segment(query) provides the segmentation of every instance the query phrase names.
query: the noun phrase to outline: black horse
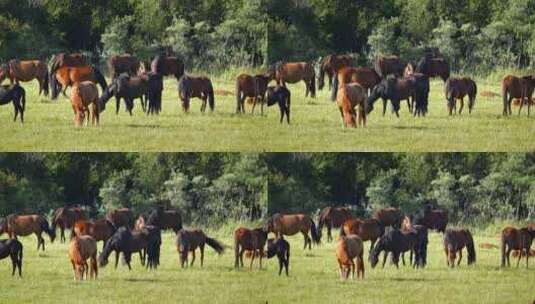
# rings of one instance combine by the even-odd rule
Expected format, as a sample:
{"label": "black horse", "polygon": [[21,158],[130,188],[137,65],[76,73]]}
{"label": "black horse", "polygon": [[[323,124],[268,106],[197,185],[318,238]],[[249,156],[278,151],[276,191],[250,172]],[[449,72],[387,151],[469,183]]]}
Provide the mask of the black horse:
{"label": "black horse", "polygon": [[[420,225],[413,225],[410,229],[406,230],[402,230],[403,234],[412,238],[412,247],[410,251],[410,264],[415,268],[424,268],[427,263],[427,256],[428,234],[428,230],[426,226]],[[402,254],[402,258],[404,262],[404,257]],[[412,258],[414,254],[414,259]]]}
{"label": "black horse", "polygon": [[147,95],[148,103],[147,115],[152,114],[159,114],[161,111],[162,98],[163,84],[163,75],[151,72],[147,73],[148,81]]}
{"label": "black horse", "polygon": [[152,269],[157,269],[160,263],[160,247],[162,242],[161,237],[161,231],[159,227],[149,225],[144,227],[143,231],[147,234],[147,239],[146,252],[147,258],[146,267]]}
{"label": "black horse", "polygon": [[148,88],[149,78],[147,75],[135,76],[131,76],[125,73],[123,73],[116,77],[108,88],[104,92],[99,101],[103,108],[104,109],[107,102],[114,96],[116,100],[116,115],[119,111],[121,98],[125,99],[125,104],[128,112],[132,115],[132,111],[134,106],[134,100],[140,97],[143,110],[145,112],[145,102],[148,98]]}
{"label": "black horse", "polygon": [[23,245],[18,240],[14,239],[8,239],[6,240],[0,240],[0,260],[6,258],[10,256],[12,263],[12,276],[14,276],[17,268],[18,270],[19,277],[21,277],[22,268],[23,254]]}
{"label": "black horse", "polygon": [[165,210],[163,206],[158,206],[153,208],[149,214],[146,221],[147,225],[152,225],[158,227],[163,230],[168,229],[172,229],[176,233],[182,229],[182,220],[181,216],[179,212],[175,210]]}
{"label": "black horse", "polygon": [[419,73],[414,73],[406,78],[412,81],[414,87],[413,106],[412,104],[413,112],[413,116],[424,116],[427,114],[428,110],[429,97],[430,87],[429,77],[423,74]]}
{"label": "black horse", "polygon": [[272,258],[276,255],[278,259],[279,265],[279,277],[281,274],[284,267],[285,272],[288,277],[288,270],[290,258],[290,247],[289,243],[285,240],[281,237],[275,240],[273,239],[268,239],[267,256],[268,258]]}
{"label": "black horse", "polygon": [[[378,262],[380,253],[383,251],[385,252],[383,260],[382,266],[384,269],[388,253],[392,253],[392,261],[398,269],[399,267],[399,256],[405,252],[414,250],[417,238],[417,231],[404,233],[398,229],[394,228],[395,229],[390,229],[380,238],[371,251],[369,257],[372,268],[375,268]],[[416,253],[416,261],[420,255],[420,253]],[[404,257],[402,256],[404,266],[405,264]]]}
{"label": "black horse", "polygon": [[11,103],[13,103],[15,113],[13,122],[15,122],[19,113],[20,113],[20,120],[23,124],[26,98],[25,90],[21,86],[17,84],[12,85],[4,85],[0,86],[0,105],[5,105]]}
{"label": "black horse", "polygon": [[285,114],[286,115],[287,123],[290,124],[290,115],[291,95],[290,91],[286,88],[282,86],[276,85],[278,86],[271,86],[267,88],[267,103],[268,107],[274,105],[276,102],[279,106],[280,112],[280,122],[282,125]]}

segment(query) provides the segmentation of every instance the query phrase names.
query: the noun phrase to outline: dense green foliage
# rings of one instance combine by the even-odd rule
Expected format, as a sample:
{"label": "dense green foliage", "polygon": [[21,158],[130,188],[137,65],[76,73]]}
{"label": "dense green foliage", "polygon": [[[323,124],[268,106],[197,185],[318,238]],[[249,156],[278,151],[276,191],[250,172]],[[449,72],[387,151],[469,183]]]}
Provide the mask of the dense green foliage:
{"label": "dense green foliage", "polygon": [[207,153],[153,154],[97,153],[93,154],[81,153],[58,153],[42,154],[8,153],[0,155],[0,215],[5,215],[13,212],[26,213],[34,212],[47,213],[52,209],[62,206],[76,204],[89,206],[93,213],[101,213],[110,208],[126,207],[133,208],[135,212],[143,212],[158,202],[179,209],[187,222],[218,224],[229,219],[240,220],[255,220],[265,215],[267,203],[267,170],[262,156],[257,154],[227,154]]}
{"label": "dense green foliage", "polygon": [[269,171],[269,213],[284,211],[291,212],[302,211],[313,212],[328,205],[353,206],[358,213],[368,213],[372,210],[387,206],[399,207],[404,211],[409,213],[418,210],[424,204],[430,202],[449,211],[453,221],[485,221],[499,219],[535,219],[535,154],[455,153],[398,154],[386,153],[315,153],[313,154],[270,154],[267,159]]}

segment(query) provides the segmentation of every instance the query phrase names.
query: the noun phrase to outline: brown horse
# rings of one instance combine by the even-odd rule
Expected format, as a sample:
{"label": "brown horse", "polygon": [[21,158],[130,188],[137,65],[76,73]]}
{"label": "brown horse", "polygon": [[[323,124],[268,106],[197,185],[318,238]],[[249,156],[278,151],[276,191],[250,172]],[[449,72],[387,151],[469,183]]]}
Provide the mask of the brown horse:
{"label": "brown horse", "polygon": [[98,83],[101,88],[103,92],[107,90],[107,83],[103,75],[97,68],[90,66],[82,66],[78,67],[62,67],[58,69],[55,73],[50,76],[50,84],[52,91],[51,95],[52,99],[56,99],[61,91],[65,97],[66,95],[66,91],[68,87],[73,86],[73,84],[80,82],[89,81],[94,83]]}
{"label": "brown horse", "polygon": [[71,238],[78,236],[88,235],[95,239],[96,242],[101,241],[105,242],[113,235],[117,228],[109,221],[105,219],[100,219],[94,221],[80,220],[76,221],[73,229],[71,234]]}
{"label": "brown horse", "polygon": [[198,98],[202,100],[201,111],[203,113],[205,113],[207,101],[209,105],[212,112],[215,108],[214,91],[211,80],[206,77],[195,77],[187,75],[183,75],[179,80],[178,87],[179,97],[182,103],[183,111],[187,113],[189,111],[190,101],[191,98]]}
{"label": "brown horse", "polygon": [[0,234],[7,233],[10,239],[17,239],[17,236],[27,236],[33,234],[37,236],[38,243],[37,246],[37,251],[41,246],[43,251],[45,251],[45,242],[42,236],[43,231],[48,234],[51,242],[53,243],[55,238],[55,231],[51,229],[47,220],[42,215],[17,215],[13,214],[6,217],[0,224]]}
{"label": "brown horse", "polygon": [[178,81],[184,74],[184,69],[185,71],[184,65],[177,57],[157,55],[152,61],[151,64],[151,71],[154,73],[160,74],[164,76],[174,76]]}
{"label": "brown horse", "polygon": [[[289,236],[294,235],[300,232],[304,237],[304,250],[308,246],[309,250],[311,250],[311,245],[313,241],[316,245],[320,243],[320,238],[316,229],[316,226],[313,220],[308,215],[302,214],[287,214],[283,215],[278,213],[270,217],[267,222],[267,231],[275,234],[279,238],[283,235],[287,235]],[[311,237],[307,234],[310,230]]]}
{"label": "brown horse", "polygon": [[339,266],[339,272],[341,280],[346,280],[349,276],[350,271],[354,280],[355,278],[355,261],[356,259],[357,276],[364,280],[364,271],[365,273],[363,256],[364,254],[364,249],[363,242],[360,237],[354,234],[351,234],[346,236],[341,236],[338,241],[336,249],[336,255]]}
{"label": "brown horse", "polygon": [[446,81],[445,90],[445,94],[447,102],[449,113],[450,116],[456,113],[456,104],[457,100],[460,100],[460,106],[458,114],[461,115],[464,105],[464,97],[468,96],[469,100],[468,104],[469,114],[471,114],[475,101],[477,94],[477,86],[475,82],[471,78],[467,77],[457,78],[451,77]]}
{"label": "brown horse", "polygon": [[14,276],[18,267],[18,273],[20,278],[22,275],[23,250],[23,246],[21,242],[17,240],[13,239],[9,239],[5,240],[0,240],[0,260],[9,257],[11,258],[12,266],[12,276]]}
{"label": "brown horse", "polygon": [[136,75],[140,67],[140,62],[137,57],[129,54],[125,54],[121,55],[116,55],[109,58],[107,63],[110,74],[111,80],[122,73],[127,73],[132,76]]}
{"label": "brown horse", "polygon": [[[85,275],[86,279],[88,279],[88,271],[90,274],[90,278],[96,279],[98,275],[97,256],[97,250],[96,241],[90,236],[77,236],[72,239],[69,244],[68,252],[69,256],[73,269],[74,276],[74,280],[83,280]],[[88,258],[90,261],[90,268],[87,262]]]}
{"label": "brown horse", "polygon": [[535,87],[535,76],[525,76],[520,78],[512,75],[508,75],[503,78],[502,83],[503,107],[503,116],[512,115],[511,107],[511,103],[513,99],[521,99],[518,115],[520,115],[522,108],[524,104],[524,100],[527,100],[528,110],[528,117],[530,114],[530,108],[533,101],[532,97]]}
{"label": "brown horse", "polygon": [[259,256],[259,268],[262,269],[262,259],[264,256],[264,248],[266,243],[268,232],[263,228],[249,229],[242,227],[238,227],[234,232],[235,254],[235,268],[243,267],[243,255],[245,251],[252,251],[250,265],[249,269],[251,270],[255,256]]}
{"label": "brown horse", "polygon": [[237,107],[236,114],[245,113],[245,99],[250,98],[253,104],[251,114],[254,114],[254,110],[256,106],[257,102],[260,102],[261,108],[261,114],[263,114],[264,102],[264,98],[266,93],[268,82],[269,84],[270,79],[269,75],[258,74],[254,76],[249,75],[245,74],[240,74],[236,80],[236,93]]}
{"label": "brown horse", "polygon": [[65,235],[64,233],[65,229],[71,229],[74,227],[74,223],[79,220],[87,219],[85,212],[81,208],[77,207],[63,207],[55,210],[53,217],[52,224],[52,229],[56,231],[56,227],[59,227],[61,232],[60,237],[61,242],[65,242]]}
{"label": "brown horse", "polygon": [[459,254],[459,258],[457,262],[457,266],[459,266],[462,259],[462,249],[466,247],[468,255],[467,260],[468,266],[476,262],[476,254],[472,235],[468,229],[454,229],[450,228],[445,231],[444,238],[444,250],[446,255],[447,261],[447,265],[454,269],[457,252]]}
{"label": "brown horse", "polygon": [[327,230],[327,240],[332,242],[331,228],[338,228],[342,226],[346,220],[353,218],[349,208],[343,207],[326,207],[321,211],[319,216],[317,229],[320,240],[323,226],[326,226]]}
{"label": "brown horse", "polygon": [[36,79],[39,84],[39,96],[43,91],[45,96],[48,96],[49,90],[49,74],[47,65],[43,61],[37,60],[20,61],[15,59],[13,59],[6,64],[0,65],[0,84],[7,78],[9,78],[11,84],[15,83],[19,84],[19,82],[28,82]]}
{"label": "brown horse", "polygon": [[318,89],[322,90],[324,86],[325,73],[328,77],[329,81],[329,89],[333,88],[332,87],[333,78],[338,72],[341,68],[349,66],[349,67],[353,66],[353,58],[349,55],[338,55],[333,54],[325,56],[321,61],[320,64],[320,73],[318,79]]}
{"label": "brown horse", "polygon": [[385,78],[389,75],[393,75],[397,77],[402,77],[404,71],[404,67],[399,57],[397,56],[381,56],[376,59],[375,64],[375,70],[381,78]]}
{"label": "brown horse", "polygon": [[55,55],[53,59],[52,60],[50,75],[54,75],[54,74],[59,68],[64,67],[79,67],[87,65],[88,63],[82,54],[78,53],[68,54],[64,53],[60,53],[56,55]]}
{"label": "brown horse", "polygon": [[278,85],[285,87],[287,82],[293,84],[304,80],[306,87],[306,92],[305,97],[312,96],[310,97],[315,98],[316,93],[315,78],[315,71],[313,65],[309,63],[305,62],[292,62],[288,63],[278,62],[275,67],[275,79]]}
{"label": "brown horse", "polygon": [[340,232],[341,236],[347,235],[354,234],[358,235],[363,241],[371,241],[370,251],[372,251],[376,241],[385,233],[385,229],[382,223],[376,219],[367,219],[363,220],[356,218],[347,220],[342,226]]}
{"label": "brown horse", "polygon": [[[90,118],[93,125],[99,126],[99,118],[102,106],[100,100],[99,102],[98,90],[95,84],[91,81],[75,82],[71,91],[71,104],[75,115],[74,120],[76,126],[82,126],[85,120],[86,121],[86,127],[89,123]],[[87,120],[84,119],[87,117]]]}
{"label": "brown horse", "polygon": [[172,229],[176,233],[182,229],[182,220],[181,216],[179,212],[175,210],[164,210],[163,207],[158,207],[152,210],[147,219],[147,225],[151,225],[156,226],[163,230],[168,229]]}
{"label": "brown horse", "polygon": [[339,108],[344,127],[348,127],[349,126],[355,128],[359,125],[365,127],[367,122],[366,118],[367,98],[366,89],[357,83],[351,83],[349,84],[340,84],[337,95],[337,104]]}
{"label": "brown horse", "polygon": [[440,77],[445,83],[450,76],[450,70],[448,62],[443,58],[439,57],[435,57],[427,55],[421,59],[416,67],[415,71],[418,73],[422,73],[430,78],[436,77]]}
{"label": "brown horse", "polygon": [[403,215],[399,208],[387,207],[389,208],[385,208],[375,211],[372,217],[382,222],[382,223],[385,227],[390,226],[396,228],[400,228],[401,224],[403,220]]}
{"label": "brown horse", "polygon": [[122,227],[123,226],[132,229],[134,225],[134,218],[133,213],[130,209],[126,208],[119,208],[121,209],[117,209],[109,211],[106,215],[106,219],[112,223],[116,228]]}
{"label": "brown horse", "polygon": [[367,92],[373,88],[382,80],[375,70],[367,67],[344,67],[339,70],[337,76],[334,80],[333,85],[331,99],[333,101],[337,100],[338,84],[346,84],[355,82],[362,86]]}
{"label": "brown horse", "polygon": [[439,232],[444,232],[448,223],[448,215],[446,211],[438,209],[432,209],[432,205],[427,205],[416,214],[412,216],[411,221],[416,225],[421,225],[425,226],[429,229],[433,229]]}
{"label": "brown horse", "polygon": [[200,263],[201,267],[203,266],[204,254],[204,250],[205,244],[211,247],[220,255],[224,252],[224,245],[218,241],[214,239],[207,236],[202,230],[198,229],[189,230],[181,229],[177,234],[177,238],[176,242],[177,250],[180,256],[180,263],[182,268],[188,265],[188,253],[192,253],[192,260],[190,266],[193,266],[195,259],[195,252],[198,247],[200,250]]}
{"label": "brown horse", "polygon": [[507,227],[502,230],[501,241],[501,266],[505,267],[507,261],[507,266],[510,266],[510,254],[512,250],[516,250],[520,251],[517,257],[517,268],[523,255],[526,257],[526,268],[528,268],[529,258],[531,252],[530,250],[532,242],[535,237],[535,230],[530,230],[528,227],[524,228],[518,229],[511,227]]}

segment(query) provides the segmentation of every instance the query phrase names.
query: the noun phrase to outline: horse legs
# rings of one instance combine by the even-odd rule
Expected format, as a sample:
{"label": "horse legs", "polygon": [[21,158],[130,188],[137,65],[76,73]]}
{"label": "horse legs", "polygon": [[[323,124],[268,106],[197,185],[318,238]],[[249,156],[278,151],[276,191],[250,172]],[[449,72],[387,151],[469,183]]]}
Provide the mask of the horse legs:
{"label": "horse legs", "polygon": [[522,254],[524,251],[524,250],[522,247],[518,253],[517,264],[516,266],[518,269],[520,261],[522,256]]}
{"label": "horse legs", "polygon": [[259,251],[260,256],[259,259],[259,269],[262,269],[262,261],[264,254],[263,248],[262,247]]}
{"label": "horse legs", "polygon": [[190,264],[191,268],[193,265],[196,257],[195,254],[195,249],[191,251],[192,259],[191,263]]}
{"label": "horse legs", "polygon": [[245,249],[244,251],[243,246],[240,250],[239,255],[239,265],[242,267],[244,267],[243,260],[243,256]]}
{"label": "horse legs", "polygon": [[115,251],[115,268],[116,270],[118,266],[119,256],[119,252],[117,251]]}
{"label": "horse legs", "polygon": [[459,250],[459,260],[458,258],[457,266],[459,266],[461,262],[462,258],[462,250],[463,249]]}
{"label": "horse legs", "polygon": [[383,259],[382,268],[384,268],[386,263],[388,253],[386,250],[384,253]]}
{"label": "horse legs", "polygon": [[37,235],[38,242],[37,249],[38,251],[41,246],[42,248],[42,250],[45,251],[45,243],[44,239],[41,234],[42,233],[35,234]]}
{"label": "horse legs", "polygon": [[115,95],[116,103],[116,115],[118,115],[120,107],[120,98],[116,96]]}
{"label": "horse legs", "polygon": [[283,259],[282,261],[282,257],[278,256],[279,268],[279,276],[281,275],[284,264]]}
{"label": "horse legs", "polygon": [[385,116],[386,112],[387,105],[387,101],[386,99],[382,99],[383,103],[383,116]]}
{"label": "horse legs", "polygon": [[[60,241],[63,243],[65,243],[65,236],[64,231],[65,233],[65,227],[60,226]],[[72,229],[74,229],[73,227]]]}
{"label": "horse legs", "polygon": [[256,249],[255,251],[253,248],[252,253],[250,264],[249,270],[251,271],[252,269],[253,264],[256,253]]}
{"label": "horse legs", "polygon": [[201,112],[204,113],[206,109],[207,101],[207,96],[203,96],[202,99]]}
{"label": "horse legs", "polygon": [[403,266],[407,266],[406,265],[404,257],[404,252],[401,253],[402,262]]}
{"label": "horse legs", "polygon": [[510,247],[508,248],[507,249],[506,256],[507,266],[510,267],[510,254],[512,249]]}
{"label": "horse legs", "polygon": [[464,107],[464,98],[461,98],[460,101],[460,108],[458,114],[461,115],[462,113],[462,111]]}
{"label": "horse legs", "polygon": [[332,240],[331,229],[331,225],[327,225],[327,236],[328,242],[331,242]]}

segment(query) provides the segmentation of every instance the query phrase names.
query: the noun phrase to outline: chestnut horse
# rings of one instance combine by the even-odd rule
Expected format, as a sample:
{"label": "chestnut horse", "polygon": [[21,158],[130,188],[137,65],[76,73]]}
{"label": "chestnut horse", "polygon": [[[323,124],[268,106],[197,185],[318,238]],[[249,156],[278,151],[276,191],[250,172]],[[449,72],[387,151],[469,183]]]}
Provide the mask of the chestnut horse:
{"label": "chestnut horse", "polygon": [[363,241],[371,241],[370,250],[371,252],[374,247],[376,241],[384,234],[385,230],[384,226],[379,220],[375,219],[367,219],[363,220],[357,218],[353,219],[349,219],[345,221],[340,230],[340,236],[355,234],[359,236]]}
{"label": "chestnut horse", "polygon": [[404,71],[404,67],[399,57],[397,56],[381,56],[376,59],[375,64],[375,70],[381,78],[385,78],[389,75],[393,75],[397,77],[402,77]]}
{"label": "chestnut horse", "polygon": [[111,79],[113,79],[122,73],[127,73],[132,76],[136,75],[140,67],[140,62],[137,57],[130,54],[125,54],[121,55],[115,55],[109,58],[107,64]]}
{"label": "chestnut horse", "polygon": [[193,266],[195,259],[195,252],[198,247],[200,250],[200,263],[201,267],[203,266],[204,254],[204,250],[205,244],[211,247],[220,255],[224,252],[224,245],[220,242],[214,239],[207,236],[203,231],[199,229],[195,229],[189,230],[181,229],[177,234],[176,247],[178,252],[180,256],[180,263],[182,268],[188,265],[188,253],[192,253],[192,260],[190,266]]}
{"label": "chestnut horse", "polygon": [[[278,239],[283,235],[287,235],[289,236],[294,235],[300,232],[304,237],[304,250],[308,246],[310,251],[312,242],[319,245],[320,239],[314,221],[308,215],[302,214],[287,214],[283,215],[278,213],[270,217],[267,222],[267,231],[275,234]],[[311,237],[307,234],[310,230]]]}
{"label": "chestnut horse", "polygon": [[0,85],[4,80],[5,78],[9,78],[11,84],[15,83],[19,85],[19,82],[28,82],[36,79],[39,84],[39,96],[43,92],[46,97],[49,93],[49,74],[47,65],[42,61],[36,60],[21,61],[14,59],[5,64],[0,65]]}
{"label": "chestnut horse", "polygon": [[449,113],[450,116],[456,113],[456,104],[457,100],[460,100],[460,106],[458,114],[462,114],[462,112],[464,105],[464,97],[467,96],[469,97],[468,106],[469,114],[471,114],[475,101],[477,94],[477,86],[475,82],[471,78],[467,77],[457,78],[451,77],[446,81],[445,88],[445,94],[447,102]]}
{"label": "chestnut horse", "polygon": [[94,221],[80,220],[76,221],[73,229],[71,234],[71,238],[77,236],[88,235],[94,238],[96,242],[101,241],[105,242],[113,235],[117,228],[109,221],[105,219],[100,219]]}
{"label": "chestnut horse", "polygon": [[331,99],[333,101],[337,100],[338,87],[339,83],[344,84],[355,82],[362,86],[367,92],[372,89],[382,80],[375,70],[367,67],[360,67],[356,68],[352,67],[344,67],[339,70],[337,75],[334,79],[333,83]]}
{"label": "chestnut horse", "polygon": [[350,271],[351,272],[352,278],[355,279],[355,261],[356,259],[357,276],[364,280],[364,271],[365,273],[363,256],[364,254],[364,249],[363,242],[360,237],[354,234],[352,234],[345,236],[341,236],[338,241],[336,248],[336,256],[339,266],[339,270],[340,278],[346,281],[349,276]]}
{"label": "chestnut horse", "polygon": [[249,269],[251,270],[255,256],[259,255],[259,268],[262,269],[262,259],[264,255],[264,248],[266,243],[268,232],[263,228],[249,229],[242,227],[238,227],[234,232],[235,256],[235,268],[243,267],[243,255],[245,251],[252,251],[251,260]]}
{"label": "chestnut horse", "polygon": [[75,82],[71,91],[71,104],[75,115],[74,119],[75,125],[80,126],[86,121],[86,127],[89,123],[90,118],[91,119],[92,125],[99,126],[99,118],[102,106],[98,96],[98,90],[95,84],[91,81]]}
{"label": "chestnut horse", "polygon": [[86,66],[88,63],[82,54],[78,53],[68,54],[64,53],[60,53],[55,55],[52,61],[50,73],[50,76],[54,75],[57,70],[63,67],[77,67]]}
{"label": "chestnut horse", "polygon": [[275,67],[275,79],[278,85],[285,87],[287,82],[293,84],[304,80],[306,87],[306,92],[305,97],[312,96],[310,97],[315,98],[316,93],[315,78],[315,71],[313,65],[309,63],[305,62],[288,62],[290,63],[278,62]]}
{"label": "chestnut horse", "polygon": [[23,246],[21,242],[15,239],[8,239],[6,240],[0,240],[0,260],[9,257],[11,258],[12,266],[12,276],[14,276],[17,269],[18,268],[19,277],[21,277],[22,268],[23,254]]}
{"label": "chestnut horse", "polygon": [[20,112],[20,120],[22,124],[24,121],[24,115],[26,99],[26,94],[24,89],[18,84],[12,85],[4,85],[0,86],[0,106],[12,103],[14,107],[14,122],[16,122],[17,117]]}
{"label": "chestnut horse", "polygon": [[179,212],[175,210],[164,210],[163,207],[157,207],[152,210],[147,219],[147,225],[153,225],[158,227],[163,230],[168,229],[172,229],[176,233],[182,229],[182,220],[181,216]]}
{"label": "chestnut horse", "polygon": [[60,91],[66,96],[66,89],[76,83],[79,82],[89,81],[94,83],[98,83],[103,92],[107,89],[107,83],[103,75],[97,68],[90,66],[81,66],[79,67],[62,67],[57,70],[54,74],[51,74],[50,79],[51,79],[50,84],[52,91],[51,95],[52,99],[56,99],[59,95]]}
{"label": "chestnut horse", "polygon": [[38,243],[37,246],[37,251],[41,246],[43,251],[45,251],[45,242],[42,236],[43,231],[48,234],[51,242],[53,243],[56,235],[54,230],[50,228],[48,221],[42,215],[20,215],[10,214],[0,224],[0,234],[7,233],[10,239],[17,239],[17,236],[27,236],[33,234],[37,236]]}
{"label": "chestnut horse", "polygon": [[174,76],[178,81],[184,74],[184,64],[176,57],[172,57],[168,56],[158,55],[152,60],[151,65],[151,71],[154,73],[160,74],[163,76]]}
{"label": "chestnut horse", "polygon": [[331,228],[338,228],[342,226],[346,220],[353,218],[349,208],[343,207],[326,207],[321,211],[319,216],[317,229],[320,240],[323,227],[324,225],[327,229],[327,239],[329,242],[332,241]]}
{"label": "chestnut horse", "polygon": [[503,116],[512,115],[511,107],[511,103],[513,99],[521,99],[518,115],[520,115],[525,100],[527,99],[528,111],[528,117],[530,114],[530,109],[532,102],[532,97],[535,87],[535,76],[516,77],[512,75],[508,75],[503,78],[502,83],[503,107]]}
{"label": "chestnut horse", "polygon": [[397,208],[390,207],[386,208],[380,209],[374,212],[372,217],[382,222],[382,223],[386,228],[386,226],[390,226],[396,228],[400,228],[403,220],[403,216],[402,212]]}
{"label": "chestnut horse", "polygon": [[214,95],[214,91],[211,80],[206,77],[196,77],[187,75],[183,75],[180,79],[178,83],[178,89],[179,97],[182,103],[183,111],[187,113],[189,111],[190,103],[190,98],[198,98],[202,100],[201,111],[203,113],[205,113],[207,101],[209,105],[212,112],[214,111],[215,105]]}
{"label": "chestnut horse", "polygon": [[55,210],[53,217],[52,224],[52,229],[56,231],[56,227],[59,227],[61,232],[60,237],[61,242],[65,242],[65,235],[64,233],[65,229],[71,229],[74,227],[74,223],[79,220],[87,219],[85,212],[81,208],[77,207],[63,207]]}
{"label": "chestnut horse", "polygon": [[359,125],[363,127],[366,127],[367,96],[365,88],[357,83],[343,84],[343,83],[339,85],[337,96],[337,104],[339,108],[344,128],[349,126],[355,128]]}
{"label": "chestnut horse", "polygon": [[117,228],[124,226],[131,229],[134,225],[134,218],[133,213],[130,209],[126,208],[119,208],[121,209],[117,209],[109,211],[106,215],[106,219],[109,221]]}
{"label": "chestnut horse", "polygon": [[459,266],[462,259],[462,249],[466,247],[468,255],[467,260],[468,266],[476,262],[476,254],[472,235],[468,229],[455,229],[449,228],[445,231],[444,238],[444,250],[446,255],[447,261],[447,265],[454,269],[457,252],[459,254],[459,258],[457,262],[457,266]]}
{"label": "chestnut horse", "polygon": [[436,77],[440,77],[445,83],[450,76],[450,70],[448,62],[444,58],[438,57],[434,57],[427,55],[419,61],[417,65],[415,70],[417,73],[421,73],[431,78]]}
{"label": "chestnut horse", "polygon": [[[88,271],[90,274],[90,278],[96,279],[98,275],[97,256],[97,250],[96,241],[90,236],[76,236],[71,240],[69,244],[68,253],[73,269],[74,276],[74,280],[83,280],[85,275],[86,279],[88,279]],[[90,261],[90,268],[87,262],[88,258]]]}
{"label": "chestnut horse", "polygon": [[421,225],[425,226],[429,229],[433,229],[439,232],[444,232],[448,223],[448,215],[446,211],[438,209],[432,209],[432,205],[427,205],[416,214],[412,216],[412,222],[416,225]]}
{"label": "chestnut horse", "polygon": [[510,254],[512,250],[516,250],[520,251],[517,257],[517,266],[518,268],[521,259],[524,254],[526,258],[526,268],[528,268],[529,259],[532,242],[535,237],[535,230],[530,229],[526,227],[526,228],[517,229],[512,227],[507,227],[502,230],[501,239],[501,266],[505,267],[507,261],[507,266],[510,266]]}
{"label": "chestnut horse", "polygon": [[324,86],[325,73],[328,77],[329,81],[329,89],[332,89],[333,78],[338,72],[341,68],[348,66],[350,67],[353,66],[353,58],[349,55],[338,55],[332,54],[326,56],[321,60],[320,65],[320,73],[318,79],[318,89],[322,90]]}
{"label": "chestnut horse", "polygon": [[256,106],[257,102],[260,102],[261,108],[261,114],[263,114],[264,103],[264,99],[267,88],[270,78],[268,75],[258,74],[253,76],[246,74],[240,74],[236,80],[236,95],[237,105],[236,114],[245,113],[245,99],[250,98],[253,104],[251,114],[254,114],[254,110]]}

